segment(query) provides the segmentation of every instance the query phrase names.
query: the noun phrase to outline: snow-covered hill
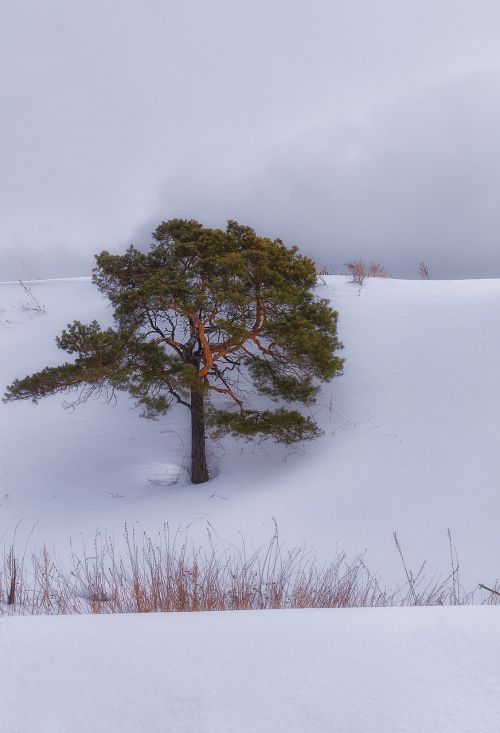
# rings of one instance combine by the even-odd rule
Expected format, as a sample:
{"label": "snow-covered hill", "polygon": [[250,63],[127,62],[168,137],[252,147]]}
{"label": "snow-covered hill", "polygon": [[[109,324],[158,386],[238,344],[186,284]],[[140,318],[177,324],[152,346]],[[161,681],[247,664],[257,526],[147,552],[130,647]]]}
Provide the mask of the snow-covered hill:
{"label": "snow-covered hill", "polygon": [[[153,533],[163,523],[185,527],[201,538],[208,522],[225,541],[234,540],[240,532],[248,543],[259,544],[273,535],[275,518],[282,538],[289,546],[307,542],[325,557],[340,549],[353,555],[367,550],[367,564],[388,579],[400,573],[392,535],[396,530],[412,566],[426,560],[430,568],[445,572],[448,566],[447,527],[451,530],[461,561],[465,584],[492,583],[500,576],[500,391],[497,384],[500,371],[500,280],[430,281],[369,280],[361,293],[343,277],[328,277],[317,293],[332,300],[340,315],[339,330],[345,345],[345,374],[325,387],[313,411],[325,432],[321,440],[295,448],[275,445],[209,440],[212,480],[203,486],[190,486],[183,468],[189,450],[187,412],[181,407],[157,422],[142,420],[124,395],[115,406],[92,401],[73,410],[63,410],[61,396],[40,402],[0,405],[0,533],[8,540],[19,522],[18,536],[23,539],[33,529],[31,541],[63,549],[82,533],[90,540],[98,527],[119,533],[126,521]],[[27,297],[18,283],[0,283],[0,390],[16,378],[65,358],[55,345],[55,337],[71,320],[110,322],[112,312],[88,278],[36,282],[28,285],[47,312],[37,315],[20,307]]]}

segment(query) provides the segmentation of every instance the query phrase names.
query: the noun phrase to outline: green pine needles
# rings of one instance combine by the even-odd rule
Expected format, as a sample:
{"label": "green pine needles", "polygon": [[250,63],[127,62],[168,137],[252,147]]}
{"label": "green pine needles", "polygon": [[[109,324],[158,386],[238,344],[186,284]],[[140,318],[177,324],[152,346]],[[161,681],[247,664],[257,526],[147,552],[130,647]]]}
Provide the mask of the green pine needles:
{"label": "green pine needles", "polygon": [[[191,477],[194,484],[208,480],[205,444],[206,421],[221,431],[244,437],[269,436],[280,442],[290,443],[316,437],[320,432],[313,419],[294,409],[285,409],[283,403],[313,404],[320,384],[341,373],[343,361],[336,353],[342,348],[337,336],[337,314],[325,299],[314,297],[316,278],[314,261],[299,254],[297,247],[287,248],[282,241],[258,236],[253,229],[229,220],[226,230],[204,227],[196,221],[175,219],[162,223],[154,233],[154,242],[146,254],[131,246],[123,255],[112,255],[105,251],[96,257],[93,281],[114,307],[114,328],[103,331],[97,322],[86,325],[76,321],[56,339],[59,347],[76,358],[60,366],[46,368],[35,374],[16,381],[6,391],[4,402],[33,399],[68,390],[79,390],[79,400],[97,393],[129,392],[147,416],[155,417],[166,412],[174,402],[184,405],[191,412]],[[251,403],[257,393],[281,404],[274,409],[259,410]]]}

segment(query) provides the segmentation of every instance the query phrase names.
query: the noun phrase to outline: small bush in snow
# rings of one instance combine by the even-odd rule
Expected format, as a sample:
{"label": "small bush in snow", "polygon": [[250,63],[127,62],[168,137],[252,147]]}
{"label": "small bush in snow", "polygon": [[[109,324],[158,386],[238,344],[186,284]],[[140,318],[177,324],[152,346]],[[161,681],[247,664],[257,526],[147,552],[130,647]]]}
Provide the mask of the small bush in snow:
{"label": "small bush in snow", "polygon": [[348,273],[351,277],[351,282],[359,287],[360,291],[363,286],[366,279],[371,277],[382,278],[388,278],[388,273],[384,267],[379,263],[372,262],[368,266],[363,260],[350,260],[345,263]]}
{"label": "small bush in snow", "polygon": [[431,276],[428,265],[424,262],[421,262],[419,266],[419,278],[424,280],[428,280],[431,279]]}

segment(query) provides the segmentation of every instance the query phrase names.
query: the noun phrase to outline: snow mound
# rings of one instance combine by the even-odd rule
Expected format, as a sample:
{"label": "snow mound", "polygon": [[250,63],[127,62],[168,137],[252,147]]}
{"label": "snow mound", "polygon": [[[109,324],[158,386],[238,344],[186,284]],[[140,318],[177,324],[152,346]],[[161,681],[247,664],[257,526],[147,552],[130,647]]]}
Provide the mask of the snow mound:
{"label": "snow mound", "polygon": [[141,472],[142,476],[151,484],[154,486],[169,486],[177,484],[186,478],[186,472],[183,467],[172,463],[152,462],[143,467]]}

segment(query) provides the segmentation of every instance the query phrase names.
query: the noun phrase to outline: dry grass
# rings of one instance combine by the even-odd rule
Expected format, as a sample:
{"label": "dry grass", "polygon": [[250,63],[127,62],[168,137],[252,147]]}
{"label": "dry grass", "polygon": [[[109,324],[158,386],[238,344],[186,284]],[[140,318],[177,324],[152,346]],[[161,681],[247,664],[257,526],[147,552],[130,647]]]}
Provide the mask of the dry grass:
{"label": "dry grass", "polygon": [[388,274],[387,270],[379,263],[372,262],[368,267],[368,277],[383,278],[387,278]]}
{"label": "dry grass", "polygon": [[431,279],[431,276],[428,264],[422,261],[419,266],[419,278],[424,280],[428,280]]}
{"label": "dry grass", "polygon": [[[188,536],[177,533],[172,536],[167,525],[154,539],[125,530],[124,554],[117,554],[113,541],[106,535],[97,535],[91,553],[84,548],[79,555],[72,549],[70,564],[58,561],[44,549],[39,553],[17,558],[13,547],[4,551],[3,566],[0,570],[0,615],[111,613],[130,613],[299,608],[332,608],[425,605],[463,605],[475,602],[475,594],[464,591],[460,583],[458,560],[450,538],[451,573],[443,580],[425,580],[423,565],[417,573],[408,570],[397,535],[394,540],[402,561],[406,579],[399,588],[391,589],[382,587],[366,566],[362,557],[349,562],[343,553],[328,563],[320,563],[307,547],[285,552],[276,533],[267,546],[255,552],[248,552],[243,541],[239,547],[222,548],[209,537],[208,550],[188,546]],[[482,588],[478,603],[500,603],[499,587]]]}
{"label": "dry grass", "polygon": [[360,289],[363,285],[365,281],[368,276],[368,268],[366,264],[361,260],[350,260],[345,263],[345,267],[346,267],[351,278],[351,283],[358,285]]}
{"label": "dry grass", "polygon": [[388,278],[388,271],[379,263],[373,262],[368,265],[363,260],[348,260],[345,264],[352,283],[358,285],[359,289],[361,290],[367,278]]}

